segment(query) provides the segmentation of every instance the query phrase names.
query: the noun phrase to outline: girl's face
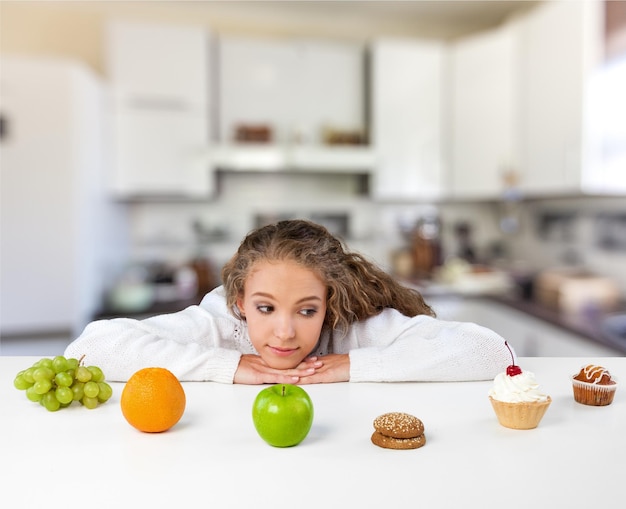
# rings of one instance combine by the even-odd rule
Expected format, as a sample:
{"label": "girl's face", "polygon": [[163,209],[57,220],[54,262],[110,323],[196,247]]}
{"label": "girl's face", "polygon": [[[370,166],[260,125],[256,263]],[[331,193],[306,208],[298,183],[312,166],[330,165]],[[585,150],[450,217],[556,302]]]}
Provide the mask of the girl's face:
{"label": "girl's face", "polygon": [[326,312],[326,286],[315,273],[290,261],[279,261],[273,262],[264,261],[256,263],[244,285],[244,295],[237,300],[237,306],[247,322],[251,342],[264,361],[271,367],[279,369],[289,369],[295,367],[312,352],[318,341]]}

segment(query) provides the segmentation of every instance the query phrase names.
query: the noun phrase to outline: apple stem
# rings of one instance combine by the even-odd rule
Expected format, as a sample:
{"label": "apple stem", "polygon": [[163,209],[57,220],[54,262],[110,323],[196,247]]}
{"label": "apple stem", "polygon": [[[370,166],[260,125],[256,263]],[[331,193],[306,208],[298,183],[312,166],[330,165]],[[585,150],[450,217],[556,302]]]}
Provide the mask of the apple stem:
{"label": "apple stem", "polygon": [[285,395],[286,388],[285,385],[282,385],[282,396],[286,396]]}

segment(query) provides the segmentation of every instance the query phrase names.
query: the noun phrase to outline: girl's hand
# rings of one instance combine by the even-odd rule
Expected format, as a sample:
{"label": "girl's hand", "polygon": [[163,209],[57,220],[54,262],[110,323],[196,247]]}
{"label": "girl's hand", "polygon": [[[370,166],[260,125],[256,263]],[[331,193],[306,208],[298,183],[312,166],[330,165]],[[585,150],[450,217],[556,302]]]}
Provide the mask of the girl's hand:
{"label": "girl's hand", "polygon": [[315,374],[316,370],[323,367],[322,361],[315,357],[311,357],[304,360],[295,368],[285,370],[272,368],[267,365],[260,356],[251,354],[241,355],[240,362],[234,376],[234,383],[254,385],[257,384],[280,383],[299,384],[303,378],[309,377]]}
{"label": "girl's hand", "polygon": [[316,368],[312,373],[302,376],[297,383],[302,384],[345,382],[349,381],[350,371],[350,362],[348,354],[331,354],[319,358],[319,363],[321,360],[322,365]]}

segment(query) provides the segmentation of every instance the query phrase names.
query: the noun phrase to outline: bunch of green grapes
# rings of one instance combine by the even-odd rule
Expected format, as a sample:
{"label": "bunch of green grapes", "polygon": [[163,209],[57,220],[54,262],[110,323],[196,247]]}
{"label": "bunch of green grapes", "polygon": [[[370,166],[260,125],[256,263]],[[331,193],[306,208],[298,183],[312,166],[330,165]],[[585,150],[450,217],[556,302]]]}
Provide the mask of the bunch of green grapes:
{"label": "bunch of green grapes", "polygon": [[52,412],[68,406],[77,401],[88,409],[94,409],[101,403],[106,402],[112,395],[112,388],[105,380],[105,375],[98,366],[84,366],[78,359],[61,356],[57,356],[53,358],[41,358],[30,367],[17,373],[14,382],[15,388],[25,391],[26,396],[30,401],[38,402],[48,410]]}

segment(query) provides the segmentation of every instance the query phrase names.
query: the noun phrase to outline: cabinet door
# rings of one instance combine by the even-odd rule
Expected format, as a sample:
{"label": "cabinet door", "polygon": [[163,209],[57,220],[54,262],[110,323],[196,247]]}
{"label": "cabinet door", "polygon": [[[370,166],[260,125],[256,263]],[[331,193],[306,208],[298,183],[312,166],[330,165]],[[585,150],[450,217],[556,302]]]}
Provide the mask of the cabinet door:
{"label": "cabinet door", "polygon": [[372,194],[376,199],[409,200],[420,198],[434,198],[441,195],[443,183],[442,147],[442,104],[444,89],[444,46],[436,42],[402,39],[376,40],[371,47],[371,142],[376,153],[377,167],[373,181]]}
{"label": "cabinet door", "polygon": [[551,325],[537,321],[530,327],[526,330],[527,338],[527,342],[535,347],[537,352],[537,356],[546,357],[608,357],[621,356],[620,352],[603,345],[568,332]]}
{"label": "cabinet door", "polygon": [[459,297],[441,297],[428,299],[429,303],[436,312],[438,317],[445,320],[472,322],[488,328],[499,334],[512,345],[518,356],[526,357],[545,356],[569,357],[620,356],[619,352],[596,342],[584,338],[548,323],[523,312],[515,310],[501,304],[478,298],[474,299]]}
{"label": "cabinet door", "polygon": [[219,141],[224,142],[234,141],[237,126],[242,124],[265,125],[271,128],[273,141],[286,142],[289,138],[290,132],[297,124],[296,112],[298,93],[294,71],[298,61],[296,47],[282,41],[252,39],[233,37],[221,37],[219,41],[219,92],[220,104],[219,127]]}
{"label": "cabinet door", "polygon": [[115,127],[115,164],[112,187],[118,197],[166,196],[205,196],[214,191],[209,158],[210,142],[210,57],[208,33],[204,28],[149,23],[117,22],[107,26],[107,64],[113,98],[113,123]]}
{"label": "cabinet door", "polygon": [[454,198],[499,198],[505,190],[505,173],[519,171],[519,160],[517,118],[516,108],[519,102],[517,96],[518,40],[515,26],[511,25],[458,41],[451,49],[452,57],[452,155],[450,193]]}
{"label": "cabinet door", "polygon": [[210,90],[209,72],[210,68],[209,33],[204,29],[187,26],[183,27],[167,25],[116,21],[108,24],[106,42],[107,72],[117,101],[124,106],[150,105],[184,107],[191,109],[203,109],[207,107]]}
{"label": "cabinet door", "polygon": [[206,196],[214,190],[210,162],[205,148],[208,144],[208,121],[206,115],[199,113],[195,114],[182,111],[147,109],[125,109],[117,112],[115,122],[116,172],[114,186],[116,194],[127,197],[152,195],[198,197]]}
{"label": "cabinet door", "polygon": [[601,51],[601,18],[599,9],[603,2],[579,2],[559,1],[544,3],[531,11],[523,20],[522,62],[524,100],[523,104],[524,118],[523,138],[524,142],[524,161],[521,185],[526,192],[532,194],[580,192],[585,140],[583,134],[585,91],[586,81],[593,66],[599,62]]}
{"label": "cabinet door", "polygon": [[588,92],[588,100],[586,108],[586,131],[589,143],[584,168],[583,181],[584,191],[612,194],[626,194],[626,125],[626,101],[624,93],[626,89],[626,58],[616,59],[595,72],[590,81]]}
{"label": "cabinet door", "polygon": [[325,126],[353,129],[364,129],[364,51],[361,45],[320,42],[308,40],[281,40],[238,37],[221,37],[219,42],[220,50],[219,65],[220,122],[219,139],[223,142],[233,141],[237,124],[264,124],[272,129],[273,141],[280,143],[298,141],[317,144],[322,140],[322,131]]}
{"label": "cabinet door", "polygon": [[323,136],[325,128],[365,132],[365,73],[364,69],[365,49],[359,44],[305,41],[296,43],[299,63],[299,70],[296,77],[298,124],[296,128],[305,143],[319,144],[323,142]]}
{"label": "cabinet door", "polygon": [[491,306],[488,312],[490,317],[487,321],[486,325],[499,333],[514,345],[519,356],[560,357],[619,356],[619,352],[594,341],[585,338],[518,311],[507,309],[501,305]]}

